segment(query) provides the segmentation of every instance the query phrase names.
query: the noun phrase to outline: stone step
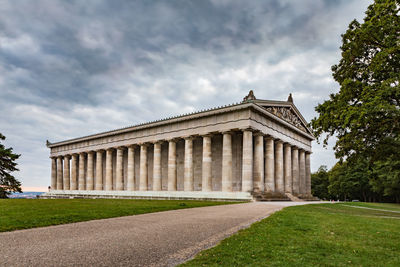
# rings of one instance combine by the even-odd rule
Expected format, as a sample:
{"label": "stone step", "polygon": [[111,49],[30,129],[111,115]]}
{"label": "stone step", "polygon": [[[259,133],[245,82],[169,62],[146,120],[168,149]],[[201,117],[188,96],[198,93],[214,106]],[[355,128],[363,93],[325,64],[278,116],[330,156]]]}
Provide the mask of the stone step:
{"label": "stone step", "polygon": [[290,193],[285,193],[286,196],[292,201],[297,202],[301,202],[306,201],[295,196]]}
{"label": "stone step", "polygon": [[253,199],[256,201],[290,201],[290,198],[289,198],[285,195],[281,193],[265,192],[252,192]]}

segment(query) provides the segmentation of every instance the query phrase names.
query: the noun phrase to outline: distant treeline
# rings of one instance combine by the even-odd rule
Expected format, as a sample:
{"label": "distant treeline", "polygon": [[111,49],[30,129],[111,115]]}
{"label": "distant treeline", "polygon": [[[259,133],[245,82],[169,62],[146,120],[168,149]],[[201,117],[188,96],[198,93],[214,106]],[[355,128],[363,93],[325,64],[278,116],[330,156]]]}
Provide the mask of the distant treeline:
{"label": "distant treeline", "polygon": [[395,202],[400,203],[400,158],[392,155],[381,160],[371,163],[367,158],[349,161],[339,162],[329,170],[325,166],[321,166],[318,171],[312,174],[312,194],[320,199],[331,200],[358,200],[366,202]]}

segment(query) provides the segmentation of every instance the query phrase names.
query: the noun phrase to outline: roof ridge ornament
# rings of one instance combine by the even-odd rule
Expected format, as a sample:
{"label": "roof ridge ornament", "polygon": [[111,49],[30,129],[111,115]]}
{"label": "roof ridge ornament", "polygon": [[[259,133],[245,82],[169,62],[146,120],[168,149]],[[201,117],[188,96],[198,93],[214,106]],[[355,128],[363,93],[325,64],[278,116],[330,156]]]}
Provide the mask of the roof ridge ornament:
{"label": "roof ridge ornament", "polygon": [[253,90],[250,90],[248,94],[248,95],[243,98],[243,102],[251,102],[252,100],[256,100],[256,98],[253,92]]}
{"label": "roof ridge ornament", "polygon": [[291,92],[288,97],[287,102],[289,102],[293,103],[293,99],[292,94]]}

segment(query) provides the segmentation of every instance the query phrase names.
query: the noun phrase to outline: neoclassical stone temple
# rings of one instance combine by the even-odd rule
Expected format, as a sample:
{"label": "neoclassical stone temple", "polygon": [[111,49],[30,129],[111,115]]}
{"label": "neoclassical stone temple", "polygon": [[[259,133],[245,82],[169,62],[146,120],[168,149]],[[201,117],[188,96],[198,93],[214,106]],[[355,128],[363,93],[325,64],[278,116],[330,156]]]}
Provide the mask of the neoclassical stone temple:
{"label": "neoclassical stone temple", "polygon": [[44,197],[106,197],[204,199],[230,199],[277,198],[311,198],[311,182],[310,165],[311,143],[314,137],[306,122],[294,104],[291,94],[287,101],[276,101],[256,99],[251,90],[242,102],[193,113],[59,142],[46,144],[50,148],[51,168],[51,189]]}

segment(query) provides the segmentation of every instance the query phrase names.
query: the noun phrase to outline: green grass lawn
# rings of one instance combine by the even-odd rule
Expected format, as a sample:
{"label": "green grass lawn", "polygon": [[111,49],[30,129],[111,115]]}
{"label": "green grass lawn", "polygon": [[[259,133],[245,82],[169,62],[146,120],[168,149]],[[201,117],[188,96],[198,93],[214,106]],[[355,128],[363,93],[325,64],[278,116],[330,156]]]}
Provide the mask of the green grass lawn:
{"label": "green grass lawn", "polygon": [[[222,241],[218,246],[202,252],[183,266],[372,266],[400,266],[400,205],[396,204],[356,203],[339,203],[337,204],[317,204],[301,206],[288,207],[255,224],[233,236]],[[356,208],[361,206],[374,209]]]}
{"label": "green grass lawn", "polygon": [[181,200],[147,200],[111,199],[15,199],[4,199],[0,201],[0,232],[15,230],[61,224],[98,219],[140,214],[162,211],[178,209],[228,204],[232,204],[228,202],[199,201]]}

